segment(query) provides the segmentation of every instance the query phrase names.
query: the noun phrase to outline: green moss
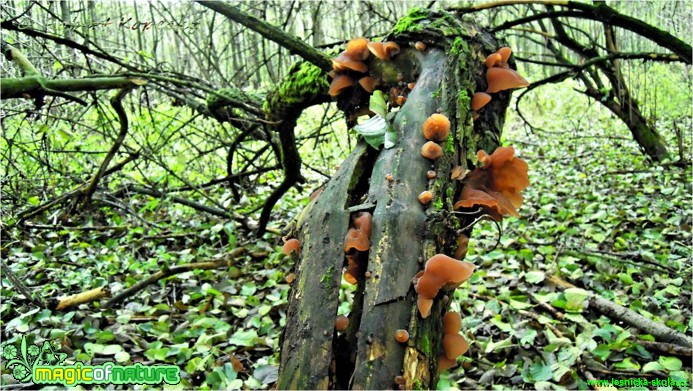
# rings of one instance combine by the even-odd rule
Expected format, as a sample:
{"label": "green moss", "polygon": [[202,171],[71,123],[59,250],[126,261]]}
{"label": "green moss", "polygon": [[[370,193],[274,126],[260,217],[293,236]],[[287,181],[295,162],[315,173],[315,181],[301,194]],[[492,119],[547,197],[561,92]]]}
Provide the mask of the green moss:
{"label": "green moss", "polygon": [[392,30],[392,34],[397,35],[407,32],[414,32],[419,31],[422,27],[418,22],[429,17],[429,13],[427,10],[420,8],[416,7],[411,9],[404,17],[400,19]]}
{"label": "green moss", "polygon": [[423,386],[422,381],[419,379],[415,379],[413,383],[412,384],[412,389],[415,390],[423,390],[427,389],[427,388]]}
{"label": "green moss", "polygon": [[462,54],[460,53],[464,53],[467,46],[463,39],[460,37],[456,37],[451,46],[448,52],[448,54],[456,56]]}
{"label": "green moss", "polygon": [[326,73],[318,67],[308,62],[300,62],[293,65],[290,69],[288,75],[281,84],[264,103],[263,108],[264,112],[271,112],[273,107],[280,103],[283,105],[290,105],[294,103],[305,101],[306,97],[318,95],[322,91],[327,91],[329,87]]}
{"label": "green moss", "polygon": [[443,203],[442,198],[437,198],[435,202],[434,201],[434,206],[436,210],[442,210],[443,206]]}
{"label": "green moss", "polygon": [[430,340],[428,336],[422,335],[417,341],[417,346],[422,353],[428,356],[431,356],[433,352],[432,351],[431,344]]}
{"label": "green moss", "polygon": [[320,282],[327,288],[331,284],[335,270],[334,266],[330,266],[330,267],[321,278]]}

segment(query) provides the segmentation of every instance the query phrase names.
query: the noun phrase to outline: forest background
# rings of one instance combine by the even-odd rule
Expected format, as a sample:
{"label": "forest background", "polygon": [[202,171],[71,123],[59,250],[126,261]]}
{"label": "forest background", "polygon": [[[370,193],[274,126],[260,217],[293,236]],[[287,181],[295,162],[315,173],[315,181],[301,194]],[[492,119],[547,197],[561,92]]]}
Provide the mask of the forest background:
{"label": "forest background", "polygon": [[[13,344],[25,332],[33,342],[56,341],[69,359],[97,364],[108,361],[179,365],[185,388],[269,388],[277,380],[280,335],[285,324],[293,260],[280,252],[284,228],[308,203],[309,195],[326,183],[359,140],[334,103],[317,104],[300,115],[295,131],[303,181],[290,188],[273,206],[264,235],[259,233],[267,200],[284,179],[277,138],[266,129],[265,98],[292,73],[299,58],[286,47],[199,3],[182,2],[9,1],[2,6],[3,98],[1,104],[0,172],[1,176],[2,340]],[[471,14],[478,25],[491,27],[513,50],[518,69],[536,88],[514,92],[501,143],[515,146],[518,155],[529,163],[531,182],[518,218],[505,219],[500,227],[486,221],[476,225],[466,260],[477,265],[477,273],[453,297],[451,306],[463,314],[462,333],[473,343],[460,365],[439,377],[438,388],[587,389],[587,379],[638,377],[691,380],[691,346],[660,341],[617,316],[596,310],[593,294],[674,331],[690,336],[691,321],[691,73],[690,60],[651,57],[650,53],[673,54],[653,41],[625,29],[613,28],[620,52],[642,55],[612,60],[647,125],[659,133],[666,152],[644,153],[623,121],[606,107],[613,87],[585,57],[565,49],[562,65],[547,43],[558,31],[535,20],[513,26],[511,22],[541,12],[541,5],[502,6]],[[470,5],[453,2],[382,2],[269,1],[232,3],[243,12],[256,16],[332,57],[352,38],[364,35],[374,40],[385,36],[414,8],[441,10]],[[691,2],[608,2],[609,7],[691,42]],[[605,23],[561,15],[571,39],[598,52],[609,45]],[[54,84],[20,86],[16,97],[6,81],[34,73]],[[355,288],[344,281],[338,315],[348,315]],[[57,307],[65,296],[88,292],[88,302]],[[132,87],[129,93],[111,101],[120,87]],[[5,367],[2,384],[16,383]],[[589,79],[602,95],[589,96]],[[555,277],[579,288],[557,287]],[[122,112],[127,116],[128,128],[122,131]]]}

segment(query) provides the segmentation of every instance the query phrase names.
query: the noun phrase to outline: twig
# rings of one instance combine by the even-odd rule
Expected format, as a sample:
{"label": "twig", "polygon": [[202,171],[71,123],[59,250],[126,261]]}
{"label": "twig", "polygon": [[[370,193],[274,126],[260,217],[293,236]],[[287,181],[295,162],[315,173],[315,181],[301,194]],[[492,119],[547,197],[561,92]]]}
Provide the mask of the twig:
{"label": "twig", "polygon": [[[693,346],[693,342],[689,336],[674,330],[662,324],[653,321],[635,312],[601,297],[593,292],[587,291],[590,295],[589,300],[590,305],[605,315],[613,319],[619,320],[649,334],[662,341],[672,343],[689,348]],[[575,288],[575,286],[557,276],[553,275],[547,277],[546,281],[562,289]]]}
{"label": "twig", "polygon": [[693,356],[693,351],[690,347],[686,347],[668,343],[635,339],[634,341],[638,344],[650,350],[655,350],[664,353],[689,358]]}
{"label": "twig", "polygon": [[47,308],[46,303],[40,298],[34,298],[18,276],[6,265],[4,261],[0,260],[0,264],[3,275],[4,273],[10,281],[17,290],[29,300],[36,305],[42,308]]}
{"label": "twig", "polygon": [[120,292],[104,304],[102,308],[111,308],[116,304],[129,297],[148,286],[164,278],[177,274],[193,270],[206,270],[215,269],[224,266],[230,266],[233,259],[246,251],[245,247],[238,247],[227,254],[227,256],[218,260],[199,262],[180,265],[170,267],[153,274],[147,278]]}
{"label": "twig", "polygon": [[111,105],[117,114],[120,122],[120,129],[117,138],[115,142],[102,162],[97,172],[92,178],[89,183],[85,188],[83,193],[82,208],[86,208],[89,204],[98,184],[98,182],[106,172],[111,161],[124,141],[128,130],[128,119],[122,104],[122,100],[135,86],[120,89],[111,100]]}

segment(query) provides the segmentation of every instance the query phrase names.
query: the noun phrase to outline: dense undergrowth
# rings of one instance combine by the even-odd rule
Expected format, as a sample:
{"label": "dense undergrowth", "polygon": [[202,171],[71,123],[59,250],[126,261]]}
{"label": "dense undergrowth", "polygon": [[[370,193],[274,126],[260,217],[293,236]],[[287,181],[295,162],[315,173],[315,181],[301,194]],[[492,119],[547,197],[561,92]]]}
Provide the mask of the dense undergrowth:
{"label": "dense undergrowth", "polygon": [[[463,314],[463,332],[472,342],[470,351],[460,361],[462,365],[441,376],[439,388],[547,389],[586,388],[588,378],[667,378],[691,380],[691,359],[642,347],[637,341],[653,339],[615,319],[607,317],[586,305],[587,290],[688,335],[691,329],[691,169],[673,165],[653,166],[641,155],[624,126],[598,107],[561,87],[550,87],[562,100],[539,99],[521,106],[535,128],[531,129],[511,113],[504,139],[529,163],[531,185],[526,191],[520,219],[506,219],[499,245],[494,248],[499,233],[495,225],[484,223],[475,228],[467,259],[478,267],[472,279],[456,291],[452,307]],[[279,253],[280,236],[270,233],[259,239],[230,221],[214,218],[164,200],[139,195],[131,197],[131,206],[148,224],[109,206],[101,206],[83,226],[105,225],[104,230],[69,227],[59,230],[24,229],[4,220],[3,257],[11,270],[22,278],[36,297],[55,298],[106,285],[115,293],[169,266],[228,258],[229,268],[187,271],[161,280],[110,308],[102,310],[97,302],[64,312],[39,308],[17,293],[8,279],[2,278],[2,339],[13,344],[24,332],[32,342],[47,340],[59,343],[69,360],[98,364],[105,361],[176,364],[183,368],[181,388],[269,388],[276,378],[279,340],[284,322],[292,260]],[[322,183],[350,148],[345,138],[340,136],[329,141],[340,146],[318,151],[307,142],[301,152],[314,170],[305,170],[309,181],[301,193],[293,189],[275,209],[273,227],[280,227],[301,211],[310,193]],[[259,186],[244,196],[235,210],[251,216],[271,186]],[[675,155],[676,138],[669,119],[661,119],[660,128]],[[578,289],[560,290],[548,282],[553,275],[577,285]],[[306,129],[320,126],[321,114],[301,119]],[[268,184],[282,179],[272,172],[264,178]],[[678,126],[691,126],[689,110]],[[7,371],[2,374],[3,384],[15,382]],[[691,139],[684,139],[685,152],[690,151]],[[233,251],[241,246],[246,250],[236,257]]]}

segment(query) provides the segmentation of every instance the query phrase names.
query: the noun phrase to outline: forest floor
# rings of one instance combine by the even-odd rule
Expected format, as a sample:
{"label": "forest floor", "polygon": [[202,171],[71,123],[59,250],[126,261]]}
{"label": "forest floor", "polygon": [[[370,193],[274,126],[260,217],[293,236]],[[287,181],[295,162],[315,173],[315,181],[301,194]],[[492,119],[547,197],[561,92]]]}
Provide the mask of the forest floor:
{"label": "forest floor", "polygon": [[[518,219],[505,219],[499,246],[493,249],[499,233],[494,224],[479,224],[475,229],[466,260],[478,266],[473,278],[456,291],[451,306],[463,314],[463,333],[472,343],[460,366],[441,376],[439,389],[586,389],[590,379],[667,379],[691,381],[691,357],[650,342],[654,339],[616,317],[608,317],[589,304],[592,293],[687,335],[693,326],[691,315],[691,167],[653,166],[647,162],[625,129],[605,116],[598,118],[577,114],[532,132],[513,115],[508,122],[504,144],[513,145],[530,166],[530,184]],[[233,223],[199,215],[181,208],[143,203],[138,212],[159,223],[160,228],[143,227],[139,221],[106,211],[107,229],[22,230],[14,226],[7,234],[18,243],[11,248],[5,263],[41,298],[55,298],[107,285],[115,293],[171,266],[195,262],[226,260],[230,266],[212,270],[189,270],[158,281],[107,309],[89,303],[64,311],[39,308],[15,292],[9,280],[2,279],[2,338],[6,345],[16,343],[23,333],[33,342],[48,340],[59,344],[68,361],[173,364],[182,367],[182,388],[270,388],[277,377],[279,336],[284,325],[292,261],[280,253],[280,236],[268,234],[260,241],[235,228]],[[305,203],[284,201],[277,209],[279,219],[288,221]],[[6,368],[2,374],[2,384],[17,383]],[[672,153],[677,144],[663,125]],[[577,287],[565,289],[555,283],[563,279]],[[315,186],[307,186],[300,199],[305,200]],[[339,312],[349,310],[346,301]]]}

